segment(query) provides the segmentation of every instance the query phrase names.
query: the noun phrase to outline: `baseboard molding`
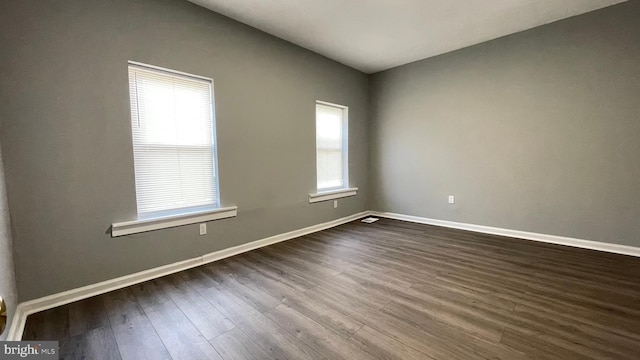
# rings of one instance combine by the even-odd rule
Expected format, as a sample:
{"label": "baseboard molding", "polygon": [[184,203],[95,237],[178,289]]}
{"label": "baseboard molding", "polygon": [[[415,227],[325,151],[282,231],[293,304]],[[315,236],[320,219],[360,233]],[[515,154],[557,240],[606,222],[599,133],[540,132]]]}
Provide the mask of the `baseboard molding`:
{"label": "baseboard molding", "polygon": [[515,230],[463,223],[406,215],[394,213],[371,211],[369,215],[418,223],[445,227],[503,236],[556,244],[620,254],[640,257],[640,248],[624,245],[607,243],[589,240],[537,233]]}
{"label": "baseboard molding", "polygon": [[23,306],[19,303],[16,308],[13,316],[12,321],[7,330],[7,336],[6,341],[17,341],[21,340],[23,332],[24,332],[24,328],[28,314],[23,310]]}
{"label": "baseboard molding", "polygon": [[249,251],[334,227],[369,215],[370,211],[364,211],[350,216],[277,235],[207,254],[194,258],[166,265],[74,289],[31,300],[18,304],[7,335],[7,341],[17,341],[22,339],[27,317],[32,314],[66,304],[126,287],[174,273],[209,263]]}

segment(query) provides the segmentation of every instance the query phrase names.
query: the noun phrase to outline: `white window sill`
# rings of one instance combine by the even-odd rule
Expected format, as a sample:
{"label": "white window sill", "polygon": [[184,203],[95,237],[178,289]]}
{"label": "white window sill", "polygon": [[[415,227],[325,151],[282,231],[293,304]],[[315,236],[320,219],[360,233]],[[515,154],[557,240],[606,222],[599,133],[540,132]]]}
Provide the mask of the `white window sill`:
{"label": "white window sill", "polygon": [[205,211],[181,214],[177,215],[125,222],[115,223],[112,224],[112,237],[115,237],[144,232],[185,225],[205,222],[237,216],[237,206],[233,206]]}
{"label": "white window sill", "polygon": [[309,202],[313,203],[341,198],[357,195],[358,188],[344,188],[346,189],[341,189],[325,191],[309,194]]}

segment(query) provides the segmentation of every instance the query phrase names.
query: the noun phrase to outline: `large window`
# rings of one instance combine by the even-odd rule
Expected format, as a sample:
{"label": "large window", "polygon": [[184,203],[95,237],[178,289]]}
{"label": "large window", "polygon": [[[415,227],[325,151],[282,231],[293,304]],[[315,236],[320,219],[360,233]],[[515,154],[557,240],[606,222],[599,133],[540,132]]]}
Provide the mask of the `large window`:
{"label": "large window", "polygon": [[[135,182],[138,220],[113,224],[112,236],[116,236],[220,219],[237,215],[237,207],[220,208],[216,151],[215,118],[213,95],[213,81],[210,79],[138,63],[130,62],[128,67]],[[201,235],[206,232],[206,226],[201,229]]]}
{"label": "large window", "polygon": [[[309,202],[313,203],[356,195],[358,188],[349,187],[348,160],[348,110],[346,106],[317,101],[316,106],[316,188],[317,192],[309,195]],[[336,201],[333,206],[338,206]]]}
{"label": "large window", "polygon": [[348,108],[323,102],[316,102],[316,156],[317,178],[317,188],[318,192],[347,188],[348,184],[348,133],[347,135]]}
{"label": "large window", "polygon": [[204,208],[215,208],[219,206],[219,201],[216,168],[216,160],[212,84],[211,80],[133,64],[129,64],[129,78],[137,205],[139,218],[144,218]]}

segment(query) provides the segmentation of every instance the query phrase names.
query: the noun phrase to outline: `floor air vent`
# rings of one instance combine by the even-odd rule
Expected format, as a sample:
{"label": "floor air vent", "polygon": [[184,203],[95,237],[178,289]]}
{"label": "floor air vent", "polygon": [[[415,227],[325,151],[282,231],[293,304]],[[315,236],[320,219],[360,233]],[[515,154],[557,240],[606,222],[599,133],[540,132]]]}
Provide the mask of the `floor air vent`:
{"label": "floor air vent", "polygon": [[379,218],[372,217],[368,217],[360,221],[364,222],[362,223],[367,223],[369,224],[375,222],[379,220]]}

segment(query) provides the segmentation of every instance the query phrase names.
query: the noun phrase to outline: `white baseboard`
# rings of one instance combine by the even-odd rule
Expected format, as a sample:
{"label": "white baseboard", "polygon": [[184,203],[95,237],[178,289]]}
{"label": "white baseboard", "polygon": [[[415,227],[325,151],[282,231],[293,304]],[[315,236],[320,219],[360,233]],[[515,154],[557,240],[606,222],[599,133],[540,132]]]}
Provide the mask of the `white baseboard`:
{"label": "white baseboard", "polygon": [[523,239],[588,249],[640,257],[640,248],[624,245],[574,238],[530,232],[463,223],[413,216],[394,213],[371,211],[369,215],[399,220],[465,230],[483,233]]}
{"label": "white baseboard", "polygon": [[16,311],[8,331],[7,341],[17,341],[22,339],[27,317],[32,314],[66,304],[126,287],[157,278],[205,264],[266,246],[323,230],[343,224],[369,215],[370,211],[365,211],[350,216],[277,235],[207,254],[194,258],[166,265],[105,281],[31,300],[18,304]]}
{"label": "white baseboard", "polygon": [[13,315],[12,321],[7,331],[7,336],[6,341],[17,341],[21,340],[25,325],[28,314],[23,310],[22,304],[18,304],[15,310],[14,317]]}

